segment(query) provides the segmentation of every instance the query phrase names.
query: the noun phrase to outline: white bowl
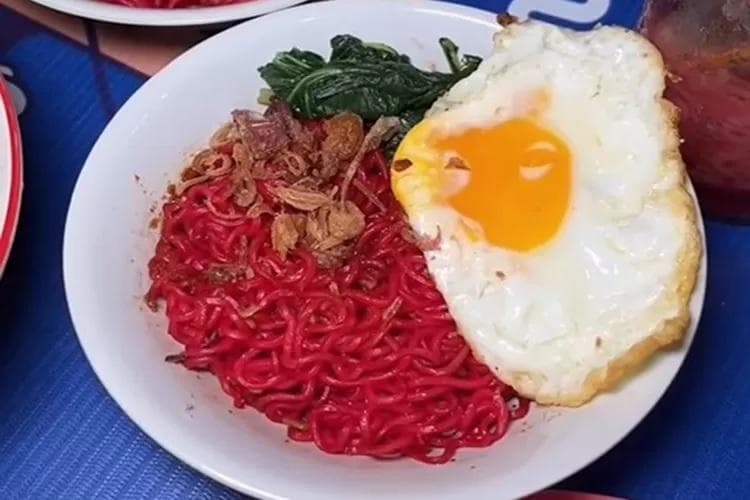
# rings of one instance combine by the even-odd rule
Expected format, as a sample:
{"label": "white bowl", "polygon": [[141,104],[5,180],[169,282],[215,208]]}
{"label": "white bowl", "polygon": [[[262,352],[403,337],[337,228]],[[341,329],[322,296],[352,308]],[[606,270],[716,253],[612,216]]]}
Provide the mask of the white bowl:
{"label": "white bowl", "polygon": [[8,259],[12,245],[14,239],[20,211],[22,184],[22,155],[20,130],[10,92],[0,75],[0,274],[2,274]]}
{"label": "white bowl", "polygon": [[215,24],[243,20],[302,3],[307,0],[250,0],[246,2],[222,6],[169,9],[156,9],[136,8],[113,4],[97,0],[30,0],[35,3],[64,13],[95,20],[131,25],[150,26],[194,26]]}
{"label": "white bowl", "polygon": [[[555,483],[599,457],[634,428],[660,398],[683,362],[688,347],[665,353],[618,392],[601,396],[584,408],[569,410],[533,408],[528,420],[515,426],[504,440],[484,450],[460,450],[456,461],[444,466],[429,466],[408,460],[389,461],[326,455],[310,444],[285,443],[285,429],[252,410],[228,412],[231,403],[210,375],[200,376],[162,360],[180,349],[166,334],[164,317],[148,312],[141,299],[148,286],[146,264],[157,238],[147,224],[170,179],[174,179],[188,154],[200,147],[235,107],[253,107],[262,82],[255,68],[271,59],[276,52],[293,46],[327,53],[329,38],[340,33],[352,33],[365,39],[388,43],[411,55],[417,64],[427,67],[443,60],[437,42],[440,36],[452,37],[465,52],[487,55],[496,26],[493,14],[455,5],[424,1],[339,0],[294,8],[239,25],[193,48],[145,84],[124,106],[102,134],[84,166],[70,206],[64,244],[64,276],[70,310],[82,346],[101,381],[125,412],[151,437],[183,461],[232,488],[263,498],[326,499],[376,499],[397,495],[412,499],[445,498],[502,499],[522,496]],[[705,261],[691,307],[696,323],[702,306],[705,283]]]}

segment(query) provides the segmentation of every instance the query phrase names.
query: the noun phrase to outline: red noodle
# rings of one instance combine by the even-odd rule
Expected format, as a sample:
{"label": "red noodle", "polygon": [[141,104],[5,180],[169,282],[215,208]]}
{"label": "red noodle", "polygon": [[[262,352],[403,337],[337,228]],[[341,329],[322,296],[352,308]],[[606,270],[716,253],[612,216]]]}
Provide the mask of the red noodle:
{"label": "red noodle", "polygon": [[[511,421],[525,416],[529,405],[473,357],[426,270],[425,259],[415,244],[403,238],[405,223],[402,211],[391,193],[385,160],[380,152],[369,154],[356,178],[370,194],[354,188],[350,197],[366,215],[366,227],[344,267],[323,271],[309,252],[298,247],[285,261],[271,248],[269,215],[249,219],[232,200],[231,176],[221,176],[194,187],[164,205],[162,234],[149,268],[153,284],[148,295],[148,302],[165,301],[170,335],[185,348],[175,359],[190,369],[211,371],[237,407],[253,406],[273,421],[287,425],[290,439],[314,442],[323,452],[389,458],[407,456],[428,463],[444,463],[452,458],[460,447],[486,447],[503,437]],[[209,279],[217,265],[237,270],[242,276],[227,282]]]}
{"label": "red noodle", "polygon": [[210,7],[228,5],[247,2],[252,0],[102,0],[108,3],[122,5],[127,7],[142,8],[165,9],[191,8],[202,7]]}

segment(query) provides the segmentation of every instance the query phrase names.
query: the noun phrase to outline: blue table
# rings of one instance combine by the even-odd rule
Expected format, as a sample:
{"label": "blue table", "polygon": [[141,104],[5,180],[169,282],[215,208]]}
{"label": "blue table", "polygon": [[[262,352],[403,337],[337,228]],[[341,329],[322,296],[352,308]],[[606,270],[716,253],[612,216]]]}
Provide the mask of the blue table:
{"label": "blue table", "polygon": [[[230,499],[239,495],[186,468],[142,434],[110,399],[93,374],[77,342],[66,308],[61,271],[61,250],[65,213],[74,183],[86,155],[113,112],[136,90],[146,77],[99,54],[96,47],[77,45],[0,5],[0,65],[9,65],[16,73],[10,80],[27,94],[28,104],[21,116],[26,162],[24,204],[16,244],[0,290],[0,499],[179,498]],[[562,487],[639,499],[694,498],[750,498],[750,361],[750,229],[711,223],[707,226],[710,266],[707,302],[698,336],[682,371],[661,403],[625,441],[589,468],[563,483]],[[639,15],[639,2],[615,1],[605,20],[633,23]],[[509,0],[463,0],[468,4],[495,10],[505,9]]]}

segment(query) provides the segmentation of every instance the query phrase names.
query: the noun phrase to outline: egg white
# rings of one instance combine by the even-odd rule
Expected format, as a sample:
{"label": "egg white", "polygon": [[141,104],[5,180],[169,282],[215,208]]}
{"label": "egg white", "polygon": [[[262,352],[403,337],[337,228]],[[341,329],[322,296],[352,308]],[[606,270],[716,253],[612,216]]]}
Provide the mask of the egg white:
{"label": "egg white", "polygon": [[[659,348],[680,340],[690,321],[688,303],[695,282],[701,250],[693,204],[685,188],[684,166],[679,154],[674,109],[662,99],[665,71],[658,51],[641,36],[620,28],[606,27],[580,34],[534,21],[511,25],[497,34],[495,51],[474,74],[462,81],[437,102],[422,123],[403,140],[395,159],[410,159],[412,167],[393,173],[393,188],[415,231],[426,236],[441,235],[440,248],[425,252],[430,271],[465,339],[478,357],[502,379],[524,395],[546,404],[580,405],[621,379],[628,369],[640,364]],[[544,245],[523,253],[496,246],[466,234],[467,221],[447,204],[435,201],[435,177],[430,169],[444,168],[424,141],[429,133],[456,134],[469,128],[487,127],[529,114],[564,140],[572,154],[572,191],[567,214],[557,234]],[[536,106],[540,89],[546,97],[542,105]],[[487,146],[502,155],[502,144]]]}

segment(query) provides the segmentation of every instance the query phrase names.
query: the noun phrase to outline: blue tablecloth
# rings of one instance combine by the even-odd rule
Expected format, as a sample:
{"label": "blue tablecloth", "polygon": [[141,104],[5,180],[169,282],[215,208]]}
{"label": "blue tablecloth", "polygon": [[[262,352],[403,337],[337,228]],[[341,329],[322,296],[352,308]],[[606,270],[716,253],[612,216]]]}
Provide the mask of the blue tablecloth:
{"label": "blue tablecloth", "polygon": [[[99,54],[95,47],[79,45],[0,5],[0,64],[13,68],[12,83],[22,89],[29,100],[21,116],[25,158],[25,190],[21,222],[13,254],[0,287],[0,499],[187,498],[238,499],[237,494],[188,469],[143,435],[111,400],[93,374],[77,342],[66,308],[61,271],[61,251],[65,212],[78,172],[90,149],[110,116],[142,83],[146,77]],[[687,498],[750,498],[750,365],[750,229],[709,223],[707,227],[710,263],[708,296],[698,336],[682,370],[663,401],[625,441],[589,468],[564,482],[562,487],[640,499]],[[633,23],[641,11],[637,1],[613,0],[607,19],[625,23]],[[469,4],[495,10],[505,9],[509,0],[463,0]],[[573,1],[583,4],[601,3],[581,0],[538,0],[540,4]]]}

